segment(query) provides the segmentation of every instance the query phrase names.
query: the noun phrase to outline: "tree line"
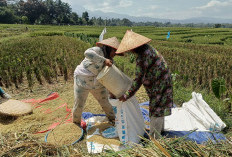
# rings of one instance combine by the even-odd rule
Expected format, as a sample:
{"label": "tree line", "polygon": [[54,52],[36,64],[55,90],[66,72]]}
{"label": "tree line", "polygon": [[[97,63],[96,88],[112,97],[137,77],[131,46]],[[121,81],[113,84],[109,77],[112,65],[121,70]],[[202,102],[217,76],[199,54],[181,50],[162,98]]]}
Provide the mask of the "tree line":
{"label": "tree line", "polygon": [[58,25],[62,24],[71,25],[96,25],[100,26],[104,25],[111,26],[145,26],[168,27],[214,27],[218,28],[222,27],[226,28],[227,27],[232,27],[232,24],[196,24],[192,23],[186,24],[174,24],[170,22],[164,22],[166,23],[158,22],[133,22],[126,18],[122,19],[116,18],[108,19],[104,19],[100,17],[97,18],[95,17],[90,18],[87,11],[83,12],[80,17],[76,12],[73,12],[71,6],[67,3],[63,2],[60,0],[0,0],[0,23],[15,24],[13,23],[28,24],[43,24]]}
{"label": "tree line", "polygon": [[25,0],[27,1],[21,0],[0,0],[0,23],[4,23],[11,24],[15,23],[28,24],[52,24],[56,25],[60,24],[81,25],[110,25],[115,26],[119,25],[126,26],[132,26],[133,23],[130,20],[126,19],[109,19],[107,20],[100,17],[98,18],[92,17],[91,20],[87,11],[86,11],[82,13],[82,16],[80,16],[75,12],[72,11],[72,9],[68,3],[63,2],[60,0]]}
{"label": "tree line", "polygon": [[88,19],[86,13],[83,13],[83,18],[81,18],[76,14],[78,13],[73,12],[69,4],[61,1],[61,0],[25,0],[27,1],[21,0],[0,0],[0,23],[13,23],[34,24],[83,24],[85,19]]}

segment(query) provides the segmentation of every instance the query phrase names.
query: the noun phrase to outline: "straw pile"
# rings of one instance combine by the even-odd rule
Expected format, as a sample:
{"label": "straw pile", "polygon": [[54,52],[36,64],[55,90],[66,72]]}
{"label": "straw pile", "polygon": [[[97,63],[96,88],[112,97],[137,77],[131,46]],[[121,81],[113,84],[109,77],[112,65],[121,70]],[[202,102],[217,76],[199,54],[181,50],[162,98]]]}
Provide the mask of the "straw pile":
{"label": "straw pile", "polygon": [[81,128],[76,125],[77,124],[71,123],[65,123],[67,124],[62,124],[58,126],[48,134],[47,141],[49,143],[56,145],[69,145],[73,143],[81,137],[82,132]]}

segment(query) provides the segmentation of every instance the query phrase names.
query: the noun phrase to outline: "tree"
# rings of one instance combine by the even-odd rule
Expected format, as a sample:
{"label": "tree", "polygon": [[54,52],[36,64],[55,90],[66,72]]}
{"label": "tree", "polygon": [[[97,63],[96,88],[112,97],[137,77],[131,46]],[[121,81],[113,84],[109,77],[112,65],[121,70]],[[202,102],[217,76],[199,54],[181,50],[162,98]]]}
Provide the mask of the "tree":
{"label": "tree", "polygon": [[65,3],[60,0],[58,0],[55,2],[56,6],[56,19],[58,23],[66,23],[66,24],[70,23],[71,11],[72,13],[71,9],[72,10],[68,3]]}
{"label": "tree", "polygon": [[27,16],[22,16],[22,18],[21,19],[23,24],[29,24],[29,20]]}
{"label": "tree", "polygon": [[92,18],[90,21],[89,19],[88,25],[93,25],[94,23]]}
{"label": "tree", "polygon": [[103,25],[104,25],[104,21],[100,16],[98,19],[97,17],[96,24],[96,25],[100,25],[98,26]]}
{"label": "tree", "polygon": [[82,18],[79,18],[78,23],[79,25],[83,25],[83,21]]}
{"label": "tree", "polygon": [[171,22],[167,22],[163,25],[166,27],[170,27],[171,26]]}
{"label": "tree", "polygon": [[0,7],[6,7],[7,5],[7,1],[5,0],[0,0]]}
{"label": "tree", "polygon": [[133,23],[128,19],[124,18],[123,20],[122,18],[122,25],[125,26],[132,26]]}
{"label": "tree", "polygon": [[54,1],[52,0],[45,0],[44,5],[45,3],[46,11],[46,12],[41,15],[38,21],[39,22],[45,24],[54,24],[58,23],[56,21],[57,16],[56,5]]}
{"label": "tree", "polygon": [[20,14],[23,16],[27,16],[30,22],[31,23],[33,24],[41,15],[42,14],[45,12],[46,12],[46,8],[44,2],[41,0],[27,0],[27,2],[22,2],[21,0],[20,5]]}
{"label": "tree", "polygon": [[84,24],[88,24],[89,20],[89,16],[87,11],[86,11],[82,13],[82,19],[84,23]]}
{"label": "tree", "polygon": [[14,15],[14,12],[6,7],[0,7],[0,23],[14,23],[18,21],[17,17]]}
{"label": "tree", "polygon": [[71,20],[70,18],[71,24],[75,24],[75,25],[79,24],[79,15],[78,17],[77,13],[73,12],[71,14]]}
{"label": "tree", "polygon": [[221,28],[222,26],[222,24],[215,24],[215,26],[213,27],[217,28]]}

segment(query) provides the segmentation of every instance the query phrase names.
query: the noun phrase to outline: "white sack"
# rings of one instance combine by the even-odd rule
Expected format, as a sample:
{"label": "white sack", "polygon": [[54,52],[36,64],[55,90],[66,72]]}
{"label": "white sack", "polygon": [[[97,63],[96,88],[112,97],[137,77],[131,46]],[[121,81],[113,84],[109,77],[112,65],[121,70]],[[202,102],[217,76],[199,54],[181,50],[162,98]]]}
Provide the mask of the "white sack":
{"label": "white sack", "polygon": [[191,131],[197,129],[196,131],[212,131],[212,126],[214,131],[221,131],[224,127],[225,129],[226,125],[209,106],[203,99],[201,94],[198,94],[194,92],[192,94],[192,99],[189,101],[183,104],[181,108],[174,108],[172,109],[172,113],[170,116],[166,116],[165,119],[164,131]]}
{"label": "white sack", "polygon": [[131,98],[124,102],[122,102],[117,99],[110,99],[110,101],[111,105],[117,108],[116,117],[116,126],[120,140],[123,144],[131,143],[140,143],[138,142],[142,139],[138,136],[143,136],[145,127],[143,116],[135,96],[131,97]]}

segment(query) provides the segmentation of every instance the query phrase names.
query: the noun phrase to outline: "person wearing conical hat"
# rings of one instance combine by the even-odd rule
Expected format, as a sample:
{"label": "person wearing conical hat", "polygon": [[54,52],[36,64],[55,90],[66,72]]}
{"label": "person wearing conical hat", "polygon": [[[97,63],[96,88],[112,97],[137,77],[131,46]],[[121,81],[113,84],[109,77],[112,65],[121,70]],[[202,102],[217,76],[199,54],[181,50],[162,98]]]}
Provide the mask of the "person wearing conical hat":
{"label": "person wearing conical hat", "polygon": [[96,43],[96,46],[88,49],[84,52],[85,58],[76,68],[74,72],[74,97],[75,95],[74,105],[72,113],[73,117],[73,122],[80,126],[81,122],[81,119],[83,108],[87,98],[89,92],[93,93],[92,94],[97,100],[105,112],[108,119],[113,123],[115,119],[115,117],[112,106],[109,102],[108,97],[108,93],[105,87],[102,86],[96,79],[97,76],[104,66],[112,66],[113,62],[113,58],[117,54],[115,53],[119,45],[119,42],[116,37],[112,37],[101,41]]}
{"label": "person wearing conical hat", "polygon": [[116,52],[116,54],[121,54],[130,51],[137,55],[136,64],[136,76],[133,82],[131,87],[120,99],[121,101],[125,101],[134,95],[139,88],[143,85],[144,86],[149,97],[149,115],[151,120],[150,123],[150,135],[155,138],[158,138],[159,134],[162,130],[164,126],[164,116],[171,115],[171,109],[173,106],[173,93],[171,73],[167,65],[167,64],[162,56],[158,51],[148,44],[151,40],[151,39],[131,31],[127,31],[122,40],[119,47]]}

